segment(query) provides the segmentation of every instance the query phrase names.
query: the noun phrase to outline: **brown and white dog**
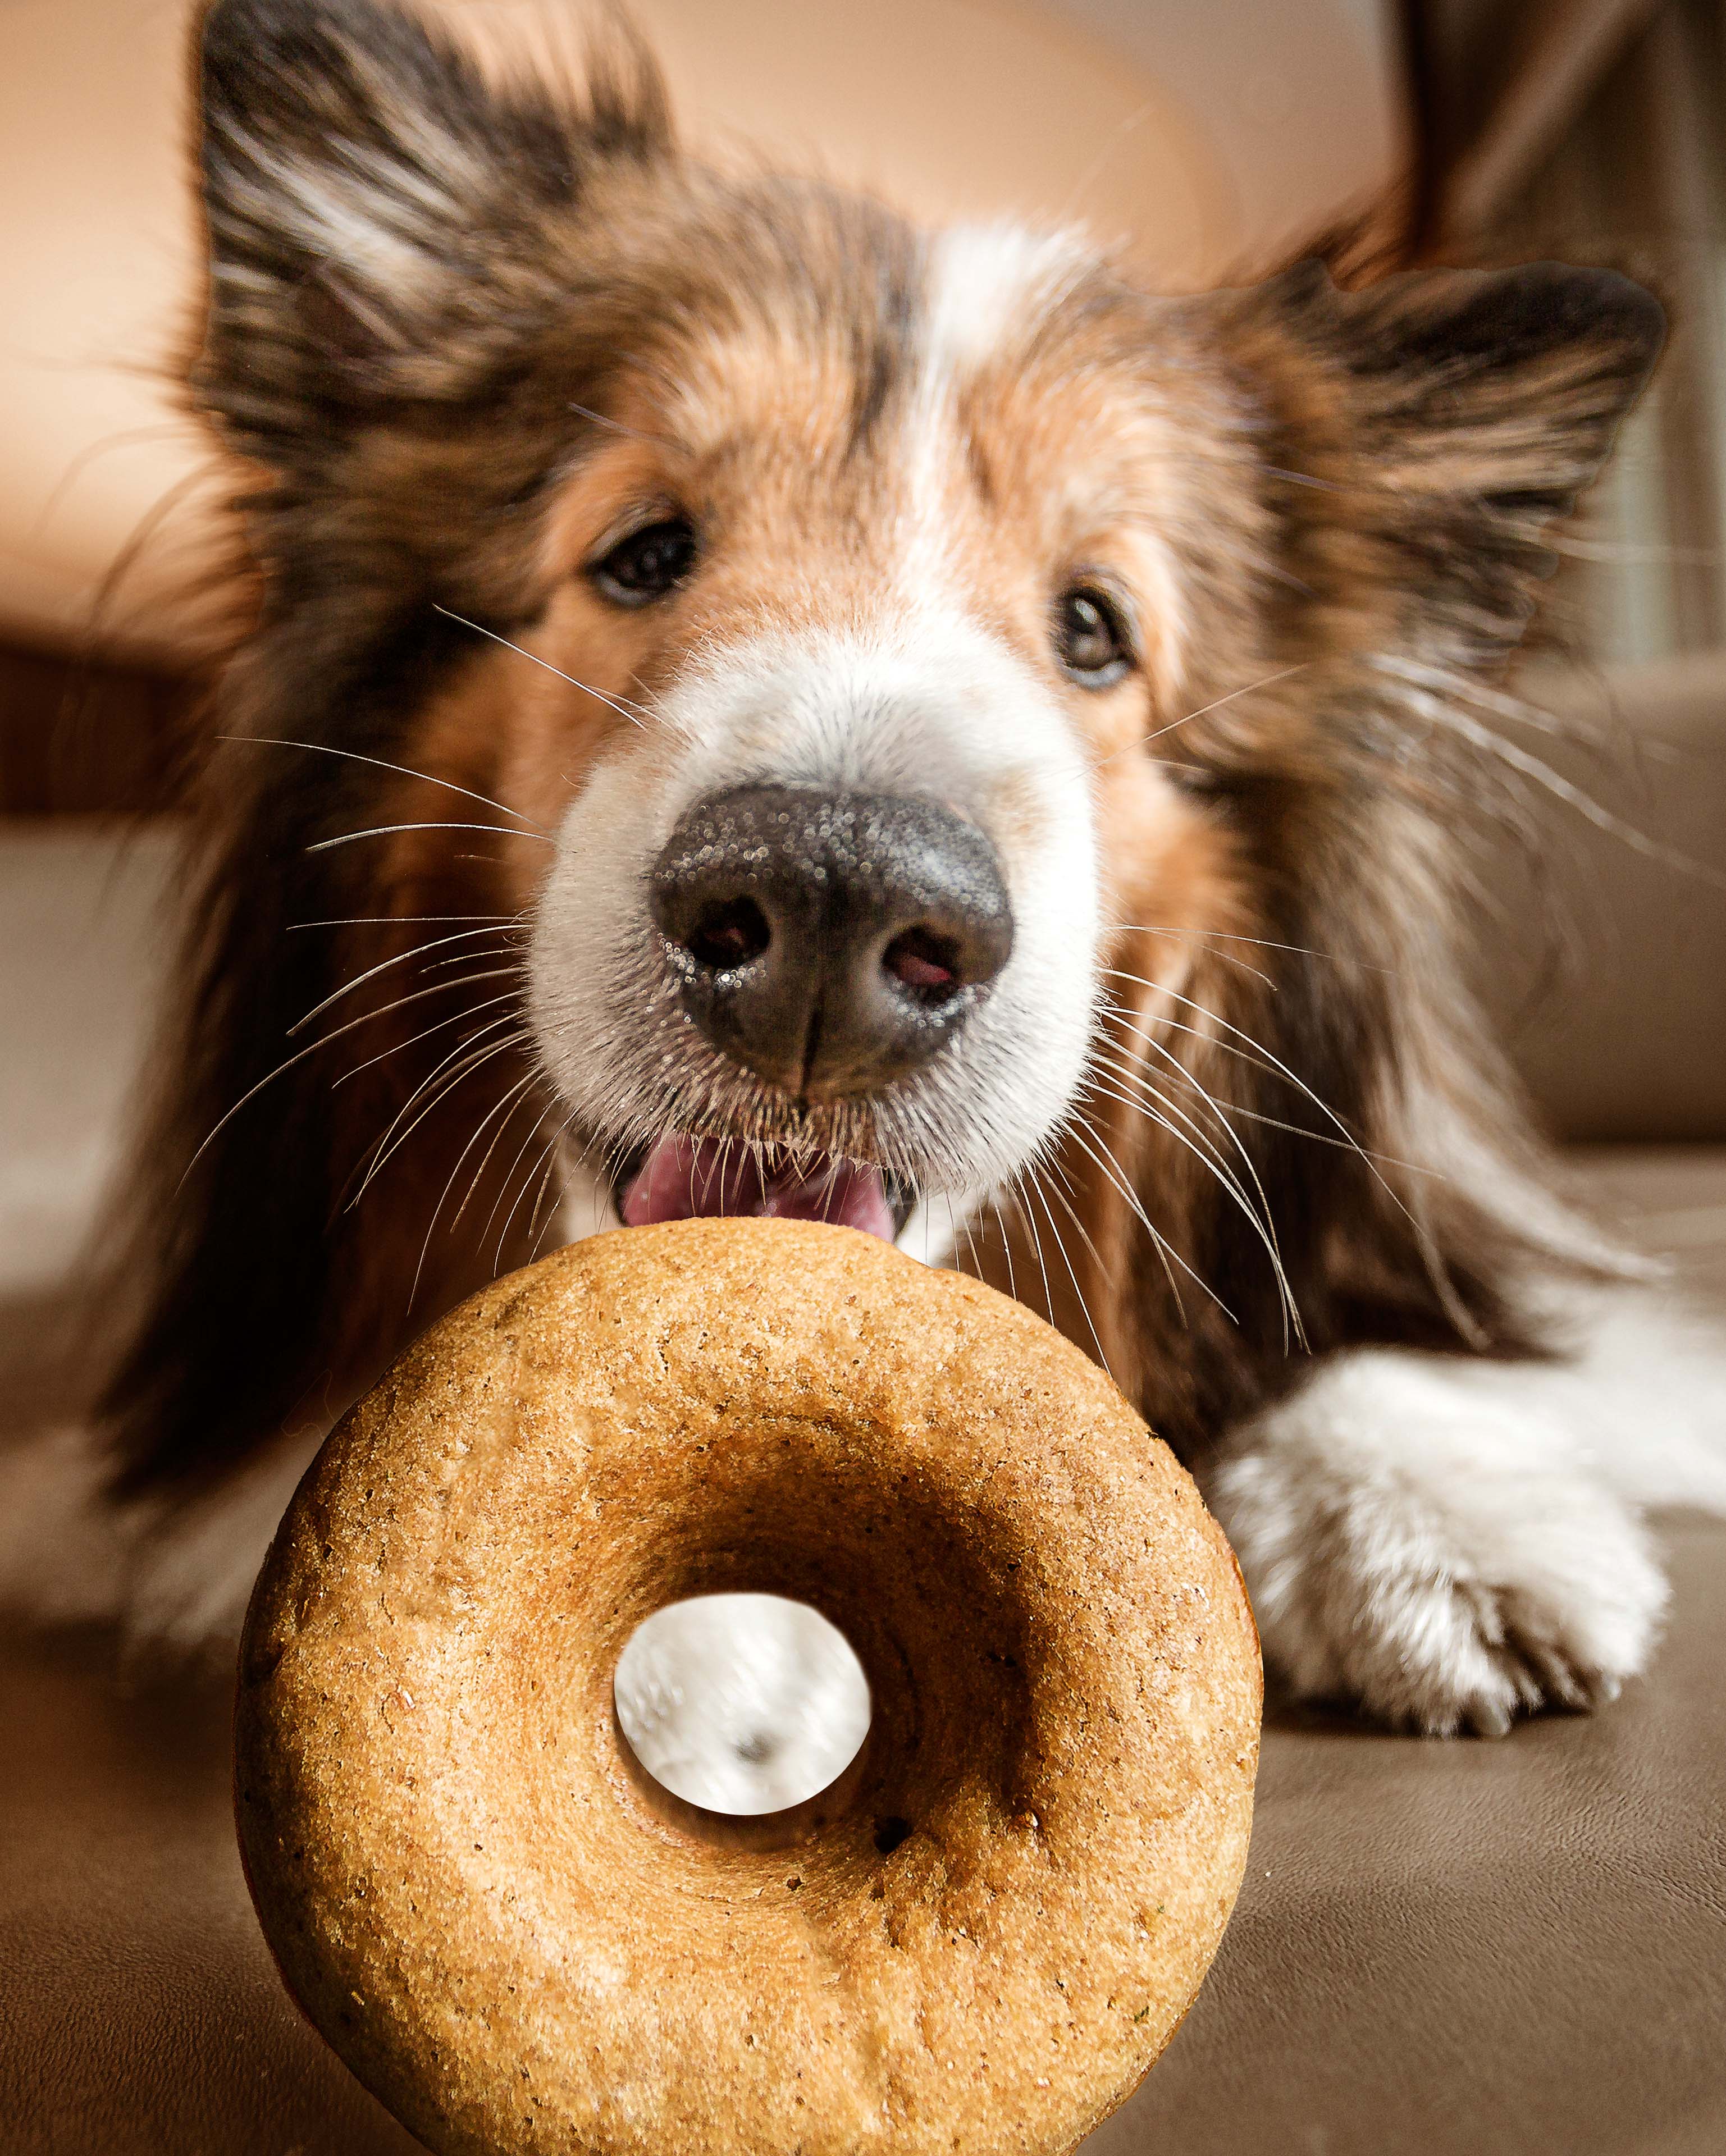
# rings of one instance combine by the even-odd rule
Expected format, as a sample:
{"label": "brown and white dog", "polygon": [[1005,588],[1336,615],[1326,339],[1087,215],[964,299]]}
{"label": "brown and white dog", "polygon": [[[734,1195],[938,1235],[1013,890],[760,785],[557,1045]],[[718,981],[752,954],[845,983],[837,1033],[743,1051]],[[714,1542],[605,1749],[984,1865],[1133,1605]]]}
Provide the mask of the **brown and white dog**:
{"label": "brown and white dog", "polygon": [[187,1637],[231,1625],[274,1513],[316,1435],[429,1316],[559,1235],[706,1209],[831,1217],[984,1271],[1086,1345],[1196,1471],[1240,1552],[1271,1660],[1297,1686],[1428,1731],[1503,1730],[1518,1709],[1596,1702],[1644,1662],[1665,1594],[1633,1503],[1596,1459],[1582,1380],[1546,1362],[1552,1285],[1604,1260],[1544,1187],[1500,1062],[1458,978],[1456,831],[1496,784],[1501,668],[1529,617],[1547,531],[1596,472],[1661,341],[1658,308],[1616,275],[1561,268],[1405,277],[1346,293],[1310,264],[1251,290],[1163,296],[1064,234],[914,228],[872,200],[782,176],[722,177],[678,151],[650,68],[625,47],[580,95],[489,78],[418,20],[361,0],[218,0],[200,44],[210,298],[193,394],[254,479],[240,506],[258,611],[221,686],[197,798],[201,884],[136,1209],[146,1303],[107,1401],[145,1623]]}

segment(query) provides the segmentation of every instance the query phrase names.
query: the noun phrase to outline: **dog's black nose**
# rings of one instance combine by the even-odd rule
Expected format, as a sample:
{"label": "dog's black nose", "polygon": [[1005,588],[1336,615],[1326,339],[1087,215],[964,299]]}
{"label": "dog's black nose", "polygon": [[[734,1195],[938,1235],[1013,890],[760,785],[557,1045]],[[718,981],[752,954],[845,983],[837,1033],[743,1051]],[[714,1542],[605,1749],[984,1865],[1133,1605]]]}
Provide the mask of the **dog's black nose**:
{"label": "dog's black nose", "polygon": [[758,783],[702,799],[681,821],[651,872],[651,906],[690,1012],[711,1040],[758,1074],[793,1094],[821,1101],[870,1091],[930,1059],[963,1024],[1006,963],[1014,937],[1011,909],[993,845],[979,829],[930,799]]}

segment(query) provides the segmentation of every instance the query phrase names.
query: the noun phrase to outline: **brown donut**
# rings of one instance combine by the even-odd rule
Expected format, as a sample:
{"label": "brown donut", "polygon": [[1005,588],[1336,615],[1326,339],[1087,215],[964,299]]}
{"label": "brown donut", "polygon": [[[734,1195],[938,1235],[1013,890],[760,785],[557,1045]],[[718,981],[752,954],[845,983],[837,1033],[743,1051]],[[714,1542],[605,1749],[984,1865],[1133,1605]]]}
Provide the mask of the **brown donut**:
{"label": "brown donut", "polygon": [[[430,1330],[335,1432],[297,1494],[257,1585],[241,1656],[235,1789],[240,1842],[259,1912],[290,1989],[362,2080],[434,2151],[701,2156],[1067,2151],[1132,2090],[1192,2002],[1233,1903],[1246,1860],[1261,1697],[1256,1636],[1231,1554],[1184,1473],[1084,1355],[1015,1302],[843,1228],[736,1219],[629,1229],[582,1243],[494,1286]],[[871,1683],[875,1718],[858,1766],[799,1816],[726,1841],[635,1768],[616,1732],[612,1672],[635,1625],[670,1600],[727,1589],[768,1589],[814,1604],[852,1641]]]}

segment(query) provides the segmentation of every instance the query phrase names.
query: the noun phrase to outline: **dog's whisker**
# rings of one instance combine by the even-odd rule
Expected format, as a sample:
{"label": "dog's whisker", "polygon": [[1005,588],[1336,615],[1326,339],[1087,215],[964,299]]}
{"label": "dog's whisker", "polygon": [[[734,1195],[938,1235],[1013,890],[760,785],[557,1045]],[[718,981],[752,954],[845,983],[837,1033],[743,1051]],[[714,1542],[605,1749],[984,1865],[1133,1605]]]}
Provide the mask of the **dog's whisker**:
{"label": "dog's whisker", "polygon": [[999,1202],[992,1198],[989,1201],[990,1208],[994,1213],[1008,1276],[1009,1291],[1015,1300],[1019,1299],[1012,1252],[1012,1240]]}
{"label": "dog's whisker", "polygon": [[1508,721],[1561,739],[1588,741],[1598,744],[1606,739],[1600,731],[1571,716],[1560,716],[1520,696],[1469,679],[1451,668],[1419,661],[1404,655],[1383,654],[1379,670]]}
{"label": "dog's whisker", "polygon": [[555,1130],[547,1145],[540,1183],[524,1233],[528,1239],[527,1263],[537,1260],[544,1237],[556,1217],[557,1207],[555,1201],[547,1214],[543,1225],[538,1225],[541,1209],[551,1188],[557,1167],[558,1152],[562,1142],[562,1132]]}
{"label": "dog's whisker", "polygon": [[[1383,656],[1374,662],[1382,670],[1405,680],[1405,699],[1437,725],[1450,728],[1580,814],[1585,819],[1643,856],[1689,875],[1711,887],[1726,890],[1726,871],[1720,871],[1658,841],[1600,803],[1587,790],[1568,779],[1540,758],[1462,711],[1459,696],[1435,695],[1414,685],[1406,665]],[[1472,694],[1469,701],[1480,701],[1479,695]]]}
{"label": "dog's whisker", "polygon": [[[1160,1091],[1143,1067],[1127,1056],[1112,1051],[1104,1045],[1107,1035],[1093,1046],[1092,1059],[1140,1088],[1170,1115],[1177,1116],[1196,1142],[1215,1152],[1215,1141],[1186,1111]],[[1240,1155],[1245,1168],[1252,1177],[1265,1209],[1266,1224],[1270,1227],[1269,1207],[1249,1152],[1212,1096],[1194,1081],[1197,1091],[1217,1116],[1225,1138]],[[1116,1009],[1108,1014],[1114,1019],[1128,1019],[1128,1014]],[[1220,1168],[1223,1165],[1220,1153],[1215,1154]]]}
{"label": "dog's whisker", "polygon": [[[363,1179],[347,1209],[356,1208],[382,1168],[432,1111],[464,1081],[496,1057],[523,1046],[526,1036],[517,1029],[480,1048],[475,1045],[487,1033],[511,1023],[507,1014],[465,1035],[415,1086],[372,1152]],[[421,1101],[418,1114],[411,1113]]]}
{"label": "dog's whisker", "polygon": [[520,925],[526,919],[525,913],[511,912],[422,915],[382,915],[342,916],[286,923],[285,932],[353,926],[430,925],[468,922]]}
{"label": "dog's whisker", "polygon": [[657,446],[676,446],[669,437],[631,427],[582,403],[572,401],[565,408],[607,430],[624,438]]}
{"label": "dog's whisker", "polygon": [[382,824],[313,842],[303,850],[310,855],[322,853],[372,838],[419,831],[444,830],[475,830],[555,845],[555,840],[538,830],[516,829],[506,825],[439,819],[429,819]]}
{"label": "dog's whisker", "polygon": [[[1198,1125],[1176,1106],[1143,1085],[1137,1093],[1125,1090],[1118,1079],[1093,1065],[1081,1082],[1085,1090],[1114,1101],[1134,1111],[1195,1157],[1237,1207],[1251,1215],[1256,1229],[1262,1235],[1265,1226],[1248,1204],[1245,1191]],[[1169,1118],[1177,1116],[1185,1130]]]}
{"label": "dog's whisker", "polygon": [[1094,1242],[1069,1200],[1060,1190],[1033,1183],[1028,1188],[1028,1194],[1040,1194],[1043,1199],[1045,1215],[1074,1288],[1076,1296],[1095,1346],[1099,1364],[1112,1379],[1113,1373],[1090,1305],[1080,1284],[1064,1239],[1055,1221],[1049,1202],[1051,1196],[1061,1204],[1097,1265],[1100,1275],[1105,1270]]}
{"label": "dog's whisker", "polygon": [[[1161,1029],[1188,1037],[1205,1046],[1229,1056],[1268,1078],[1281,1080],[1287,1075],[1261,1055],[1233,1042],[1220,1040],[1213,1034],[1164,1014],[1155,1021]],[[1117,1007],[1117,1020],[1122,1030],[1150,1046],[1154,1038],[1125,1010]],[[1146,986],[1162,992],[1160,984],[1143,983]]]}
{"label": "dog's whisker", "polygon": [[[1098,968],[1105,977],[1125,979],[1189,1009],[1234,1034],[1244,1048],[1172,1017],[1160,1016],[1155,1023],[1163,1029],[1184,1034],[1243,1061],[1268,1075],[1278,1076],[1299,1090],[1334,1123],[1350,1143],[1359,1143],[1336,1111],[1290,1069],[1254,1038],[1225,1019],[1211,1007],[1179,993],[1162,983],[1122,968]],[[1116,1013],[1124,1029],[1149,1044],[1153,1036],[1118,1006]]]}
{"label": "dog's whisker", "polygon": [[[515,1014],[507,1011],[466,1035],[439,1060],[434,1071],[414,1088],[391,1126],[393,1132],[417,1101],[422,1105],[393,1142],[378,1152],[371,1173],[375,1174],[436,1108],[449,1099],[464,1083],[498,1058],[521,1050],[528,1045],[527,1032],[514,1022]],[[497,1038],[476,1045],[485,1034],[501,1027],[506,1029]]]}
{"label": "dog's whisker", "polygon": [[517,819],[541,836],[551,837],[535,820],[506,803],[452,781],[412,767],[328,744],[274,737],[246,734],[218,736],[223,742],[275,746],[324,754],[385,770],[457,793]]}
{"label": "dog's whisker", "polygon": [[[1105,1064],[1159,1101],[1170,1114],[1177,1115],[1195,1137],[1208,1145],[1215,1143],[1209,1133],[1182,1107],[1163,1095],[1139,1060],[1131,1055],[1114,1036],[1113,1028],[1143,1040],[1143,1034],[1131,1008],[1105,996],[1100,1008],[1101,1025],[1090,1050],[1091,1060]],[[1251,1172],[1251,1158],[1214,1096],[1177,1061],[1175,1066],[1217,1120],[1224,1139],[1241,1155],[1244,1166]]]}
{"label": "dog's whisker", "polygon": [[[501,1029],[514,1026],[516,1015],[506,1010],[464,1034],[422,1075],[404,1099],[372,1152],[370,1158],[376,1160],[395,1132],[424,1094],[450,1066],[461,1060],[475,1045]],[[506,1037],[517,1044],[526,1037],[522,1029],[518,1027]]]}
{"label": "dog's whisker", "polygon": [[1016,1195],[1015,1213],[1030,1233],[1043,1290],[1045,1315],[1054,1322],[1056,1306],[1035,1218],[1030,1209],[1027,1191],[1029,1177],[1035,1169],[1029,1168],[1013,1178]]}
{"label": "dog's whisker", "polygon": [[[1064,1127],[1063,1136],[1081,1148],[1106,1176],[1161,1250],[1185,1272],[1194,1283],[1236,1326],[1240,1322],[1214,1289],[1199,1275],[1187,1259],[1155,1228],[1124,1171],[1102,1136],[1080,1113],[1074,1113]],[[1089,1140],[1096,1140],[1095,1149]]]}
{"label": "dog's whisker", "polygon": [[[528,1126],[511,1162],[500,1178],[487,1217],[475,1235],[475,1242],[483,1244],[496,1220],[505,1195],[511,1185],[516,1172],[537,1133],[544,1128],[543,1108],[539,1116]],[[504,1124],[501,1124],[470,1179],[468,1188],[449,1224],[451,1234],[455,1229],[478,1188],[490,1159],[508,1121],[513,1120],[513,1111]],[[501,1253],[509,1223],[506,1217],[503,1231],[500,1234],[498,1249]],[[532,1071],[527,1075],[531,1083],[537,1075]]]}
{"label": "dog's whisker", "polygon": [[958,1235],[963,1232],[973,1277],[981,1276],[982,1265],[972,1219],[968,1216],[960,1228],[956,1222],[952,1199],[948,1198],[951,1243],[956,1255]]}
{"label": "dog's whisker", "polygon": [[1555,533],[1543,526],[1519,524],[1515,527],[1544,548],[1562,556],[1594,562],[1634,565],[1655,564],[1718,568],[1726,558],[1719,549],[1656,542],[1585,540],[1573,534]]}
{"label": "dog's whisker", "polygon": [[505,1108],[504,1124],[507,1123],[536,1075],[530,1070],[496,1101],[475,1125],[454,1163],[429,1218],[420,1247],[406,1306],[410,1314],[417,1299],[431,1242],[444,1207],[470,1154],[492,1122]]}
{"label": "dog's whisker", "polygon": [[[1050,1164],[1056,1172],[1056,1182],[1046,1187],[1044,1193],[1045,1202],[1051,1198],[1061,1205],[1096,1265],[1099,1280],[1106,1283],[1109,1270],[1074,1201],[1076,1193],[1070,1178],[1060,1170],[1058,1160]],[[1087,1322],[1092,1322],[1087,1311]]]}
{"label": "dog's whisker", "polygon": [[[491,926],[470,928],[426,941],[382,961],[332,991],[288,1029],[288,1038],[295,1037],[325,1011],[370,981],[393,968],[422,957],[428,952],[455,943],[470,942],[479,937],[503,935],[508,932]],[[464,954],[442,963],[466,963],[468,954]]]}
{"label": "dog's whisker", "polygon": [[[1236,1207],[1265,1249],[1285,1305],[1293,1298],[1266,1199],[1262,1213],[1253,1204],[1245,1188],[1199,1133],[1198,1142],[1145,1101],[1120,1089],[1112,1081],[1092,1074],[1087,1082],[1092,1089],[1139,1114],[1194,1157]],[[1182,1113],[1174,1103],[1162,1102],[1174,1115]]]}
{"label": "dog's whisker", "polygon": [[647,721],[624,702],[577,678],[512,640],[441,605],[434,605],[434,610],[541,667],[603,704],[645,731]]}
{"label": "dog's whisker", "polygon": [[491,951],[463,952],[447,955],[441,958],[431,959],[416,969],[416,977],[422,978],[439,973],[467,963],[470,957],[502,956],[511,952],[523,953],[524,946],[506,939],[497,948]]}
{"label": "dog's whisker", "polygon": [[[1402,1204],[1361,1146],[1357,1134],[1349,1129],[1343,1119],[1302,1079],[1261,1042],[1205,1005],[1172,990],[1164,990],[1170,999],[1191,1009],[1236,1037],[1254,1056],[1262,1058],[1277,1074],[1292,1085],[1323,1114],[1368,1167],[1385,1192],[1399,1206]],[[1197,1029],[1182,1027],[1178,1020],[1165,1019],[1161,1022],[1168,1028],[1193,1032],[1199,1040],[1211,1038]]]}
{"label": "dog's whisker", "polygon": [[1363,960],[1357,956],[1322,951],[1312,947],[1224,932],[1199,932],[1174,924],[1153,924],[1120,922],[1111,924],[1112,932],[1124,934],[1141,933],[1181,938],[1200,943],[1233,942],[1244,943],[1257,948],[1302,955],[1359,970],[1398,977],[1397,968]]}
{"label": "dog's whisker", "polygon": [[1033,1201],[1040,1199],[1045,1220],[1073,1289],[1076,1300],[1096,1348],[1097,1360],[1106,1373],[1112,1378],[1114,1373],[1087,1297],[1080,1281],[1065,1238],[1055,1219],[1050,1203],[1051,1198],[1058,1199],[1074,1222],[1094,1255],[1096,1247],[1066,1198],[1051,1185],[1034,1180],[1028,1192]]}
{"label": "dog's whisker", "polygon": [[[1255,1161],[1221,1106],[1196,1077],[1159,1045],[1159,1050],[1175,1072],[1209,1110],[1237,1153],[1257,1195],[1256,1209],[1248,1208],[1233,1176],[1225,1174],[1220,1162],[1212,1168],[1251,1219],[1256,1211],[1256,1229],[1262,1223],[1261,1235],[1270,1257],[1282,1309],[1286,1350],[1290,1335],[1304,1349],[1308,1344],[1303,1317],[1282,1255],[1274,1214]],[[1114,1092],[1114,1097],[1157,1122],[1163,1122],[1163,1112],[1176,1116],[1209,1147],[1212,1142],[1197,1123],[1152,1080],[1139,1063],[1123,1055],[1102,1053],[1100,1059],[1130,1090]],[[1140,1093],[1158,1104],[1155,1111],[1147,1106]]]}
{"label": "dog's whisker", "polygon": [[[185,1180],[213,1142],[234,1118],[258,1095],[301,1061],[360,1026],[391,1014],[430,994],[439,993],[465,983],[452,982],[411,993],[378,1009],[362,1014],[283,1060],[237,1100],[210,1129],[187,1163],[176,1189],[183,1189]],[[480,979],[501,977],[494,973],[475,977]]]}
{"label": "dog's whisker", "polygon": [[[1251,1035],[1227,1022],[1214,1009],[1153,983],[1142,983],[1196,1011],[1236,1035],[1246,1047],[1219,1039],[1213,1034],[1166,1015],[1156,1021],[1161,1029],[1180,1034],[1240,1060],[1264,1075],[1286,1081],[1311,1101],[1340,1132],[1338,1142],[1361,1158],[1400,1211],[1409,1210],[1378,1170],[1376,1161],[1340,1116],[1310,1086]],[[1156,1036],[1122,1013],[1117,1014],[1122,1028],[1180,1070],[1186,1068]]]}
{"label": "dog's whisker", "polygon": [[[561,1204],[567,1199],[567,1192],[560,1188],[546,1216],[546,1219],[530,1245],[527,1262],[537,1260],[544,1239],[557,1219]],[[573,1119],[567,1116],[554,1129],[548,1162],[548,1177],[554,1177],[562,1155],[570,1139]],[[600,1194],[596,1179],[593,1186],[593,1229],[597,1233],[602,1222],[599,1211]],[[536,1212],[541,1199],[536,1199]]]}
{"label": "dog's whisker", "polygon": [[[1444,1170],[1374,1149],[1266,1114],[1236,1101],[1220,1102],[1205,1088],[1194,1074],[1163,1043],[1148,1042],[1169,1063],[1170,1077],[1182,1081],[1204,1101],[1221,1122],[1230,1123],[1236,1117],[1312,1142],[1344,1151],[1361,1150],[1380,1165],[1440,1181],[1451,1180]],[[1141,1075],[1138,1066],[1126,1060],[1116,1065],[1122,1072]]]}
{"label": "dog's whisker", "polygon": [[931,1190],[922,1194],[924,1239],[923,1264],[933,1265],[936,1240],[932,1218],[937,1197],[946,1208],[949,1222],[943,1262],[954,1270],[964,1269],[960,1250],[961,1233],[965,1235],[969,1252],[971,1276],[982,1276],[976,1243],[968,1216],[963,1229],[953,1193]]}
{"label": "dog's whisker", "polygon": [[[520,967],[513,966],[487,967],[406,993],[347,1022],[345,1028],[323,1036],[326,1040],[340,1037],[340,1030],[350,1029],[362,1024],[390,1016],[424,1000],[498,978],[520,979]],[[471,955],[485,959],[496,954],[482,952]]]}
{"label": "dog's whisker", "polygon": [[1126,744],[1098,761],[1095,767],[1101,769],[1123,755],[1144,748],[1179,728],[1255,692],[1306,670],[1312,662],[1298,662],[1271,673],[1223,696]]}
{"label": "dog's whisker", "polygon": [[1251,1203],[1246,1188],[1207,1133],[1184,1110],[1160,1093],[1142,1073],[1131,1072],[1133,1081],[1147,1098],[1123,1090],[1117,1080],[1092,1068],[1084,1083],[1140,1113],[1198,1159],[1250,1221],[1277,1263],[1275,1227],[1269,1215],[1268,1202],[1236,1134],[1230,1130],[1228,1136],[1241,1152],[1256,1187],[1262,1211]]}
{"label": "dog's whisker", "polygon": [[611,1138],[603,1138],[598,1142],[601,1171],[605,1182],[618,1191],[620,1204],[622,1194],[621,1185],[624,1170],[630,1149],[630,1141],[622,1135]]}
{"label": "dog's whisker", "polygon": [[[1332,1122],[1394,1207],[1409,1224],[1436,1296],[1460,1337],[1478,1350],[1484,1343],[1484,1336],[1458,1291],[1427,1221],[1390,1183],[1377,1163],[1338,1113],[1267,1048],[1205,1006],[1167,988],[1161,992],[1238,1036],[1315,1105]],[[1228,1045],[1169,1018],[1159,1022],[1167,1029],[1191,1032],[1218,1046]]]}
{"label": "dog's whisker", "polygon": [[[1221,1102],[1185,1065],[1164,1049],[1170,1079],[1179,1081],[1233,1143],[1240,1144],[1230,1119],[1235,1104]],[[1140,1060],[1117,1045],[1105,1049],[1100,1042],[1095,1052],[1101,1061],[1122,1081],[1142,1088],[1174,1112],[1176,1106],[1150,1079]],[[1130,1021],[1131,1013],[1112,1005],[1107,1007],[1110,1021]]]}
{"label": "dog's whisker", "polygon": [[[1273,993],[1278,991],[1279,984],[1272,975],[1239,954],[1212,948],[1207,955],[1256,979]],[[1175,930],[1160,931],[1123,928],[1120,933],[1140,932],[1164,935],[1185,940],[1184,932]],[[1210,943],[1215,939],[1199,937],[1190,940]]]}
{"label": "dog's whisker", "polygon": [[[1215,1116],[1225,1139],[1237,1154],[1255,1188],[1266,1229],[1275,1244],[1277,1226],[1253,1157],[1212,1095],[1177,1059],[1169,1059]],[[1139,1063],[1098,1043],[1094,1053],[1136,1086],[1140,1087],[1168,1113],[1177,1116],[1197,1139],[1210,1147],[1215,1142],[1186,1111],[1164,1094]],[[1110,1006],[1109,1017],[1130,1023],[1130,1014],[1117,1006]]]}
{"label": "dog's whisker", "polygon": [[[333,1081],[331,1090],[347,1084],[378,1065],[455,1024],[460,1024],[499,1005],[519,1004],[520,986],[453,1012],[429,1026],[351,1067]],[[464,985],[464,982],[454,981],[439,984],[441,991]],[[515,976],[516,968],[506,968],[488,978]]]}
{"label": "dog's whisker", "polygon": [[[491,1269],[495,1277],[502,1265],[502,1255],[513,1221],[533,1181],[536,1164],[530,1166],[500,1230],[492,1258]],[[553,1155],[557,1140],[554,1132],[544,1147],[540,1159],[548,1162]],[[530,1129],[529,1139],[518,1152],[517,1161],[524,1152],[534,1132],[544,1129],[542,1118]],[[515,1166],[513,1163],[505,1179],[505,1188],[514,1175]]]}
{"label": "dog's whisker", "polygon": [[[1093,1070],[1087,1081],[1094,1090],[1141,1115],[1196,1158],[1240,1211],[1266,1250],[1276,1281],[1287,1322],[1304,1346],[1304,1329],[1278,1242],[1268,1200],[1249,1158],[1246,1163],[1261,1201],[1256,1208],[1245,1188],[1205,1137],[1178,1106],[1160,1095],[1154,1096],[1169,1113],[1164,1114]],[[1177,1115],[1196,1132],[1191,1137],[1169,1119]]]}
{"label": "dog's whisker", "polygon": [[[449,1071],[424,1101],[422,1106],[391,1149],[398,1152],[436,1109],[450,1101],[470,1078],[476,1076],[490,1065],[521,1045],[516,1039],[509,1038],[491,1044]],[[518,1078],[508,1091],[518,1091],[525,1081]],[[385,1163],[382,1160],[377,1164],[379,1169]]]}

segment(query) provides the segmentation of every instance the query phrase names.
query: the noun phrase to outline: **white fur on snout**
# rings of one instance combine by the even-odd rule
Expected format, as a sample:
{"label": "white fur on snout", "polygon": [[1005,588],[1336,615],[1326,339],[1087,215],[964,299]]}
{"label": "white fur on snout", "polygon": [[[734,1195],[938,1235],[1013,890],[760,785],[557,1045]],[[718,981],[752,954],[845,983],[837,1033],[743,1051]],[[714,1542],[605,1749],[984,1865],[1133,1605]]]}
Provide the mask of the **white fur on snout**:
{"label": "white fur on snout", "polygon": [[606,1141],[626,1146],[714,1118],[734,1080],[681,1008],[648,908],[648,876],[683,814],[703,798],[747,783],[777,783],[934,798],[973,822],[994,844],[1014,915],[1009,960],[955,1039],[924,1071],[896,1081],[869,1105],[876,1157],[920,1187],[953,1194],[1001,1184],[1027,1163],[1071,1103],[1083,1069],[1095,996],[1099,882],[1089,773],[1064,711],[1005,646],[953,610],[899,615],[878,631],[759,637],[707,658],[670,691],[651,731],[631,737],[595,772],[566,815],[534,925],[529,967],[531,1014],[543,1065],[579,1123]]}

